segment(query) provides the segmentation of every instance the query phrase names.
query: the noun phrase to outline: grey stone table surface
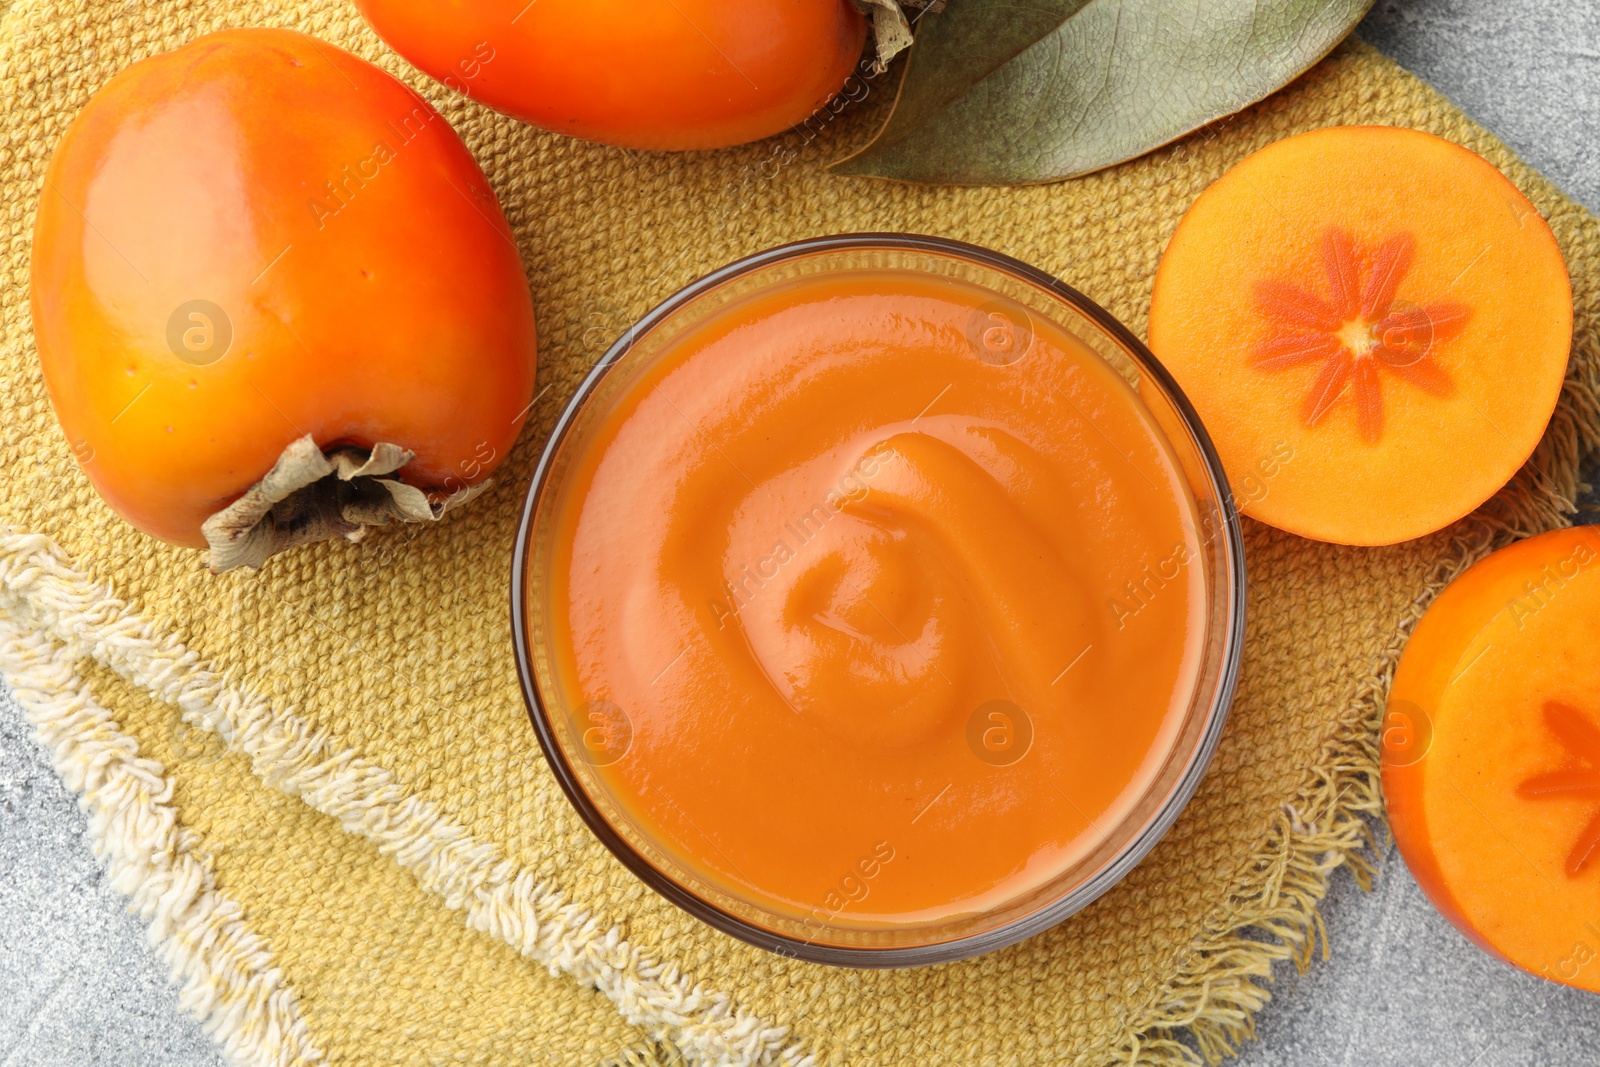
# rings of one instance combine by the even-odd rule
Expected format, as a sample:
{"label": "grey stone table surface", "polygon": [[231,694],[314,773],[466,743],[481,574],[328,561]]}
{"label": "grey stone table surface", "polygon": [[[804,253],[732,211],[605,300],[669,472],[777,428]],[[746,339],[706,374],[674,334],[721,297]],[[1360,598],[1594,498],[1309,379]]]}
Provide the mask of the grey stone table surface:
{"label": "grey stone table surface", "polygon": [[[1390,855],[1373,893],[1362,893],[1347,875],[1338,873],[1324,909],[1334,956],[1302,977],[1286,966],[1276,975],[1272,1002],[1258,1017],[1259,1039],[1241,1052],[1244,1067],[1522,1067],[1600,1063],[1600,1000],[1523,975],[1479,952],[1434,913],[1398,858]],[[223,1060],[194,1021],[180,1014],[164,968],[90,854],[84,817],[53,773],[9,693],[0,693],[0,1067],[107,1064],[212,1067]],[[1379,3],[1361,27],[1362,35],[1442,90],[1579,201],[1600,212],[1600,9],[1595,0],[1412,0]]]}

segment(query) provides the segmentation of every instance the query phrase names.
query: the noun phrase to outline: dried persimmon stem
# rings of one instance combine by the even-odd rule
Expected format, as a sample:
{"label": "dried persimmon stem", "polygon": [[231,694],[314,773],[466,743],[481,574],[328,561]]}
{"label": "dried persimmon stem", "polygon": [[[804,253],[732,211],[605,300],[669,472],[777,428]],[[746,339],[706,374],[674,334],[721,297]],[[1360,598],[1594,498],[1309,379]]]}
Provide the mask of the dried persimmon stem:
{"label": "dried persimmon stem", "polygon": [[453,494],[441,503],[431,500],[423,490],[392,477],[414,457],[411,451],[389,443],[378,443],[370,449],[343,447],[324,453],[309,434],[288,444],[272,468],[237,499],[208,518],[201,528],[209,546],[209,566],[214,574],[242,567],[258,567],[274,554],[296,545],[340,538],[358,542],[370,528],[394,522],[432,521],[473,497],[488,485],[487,481]]}

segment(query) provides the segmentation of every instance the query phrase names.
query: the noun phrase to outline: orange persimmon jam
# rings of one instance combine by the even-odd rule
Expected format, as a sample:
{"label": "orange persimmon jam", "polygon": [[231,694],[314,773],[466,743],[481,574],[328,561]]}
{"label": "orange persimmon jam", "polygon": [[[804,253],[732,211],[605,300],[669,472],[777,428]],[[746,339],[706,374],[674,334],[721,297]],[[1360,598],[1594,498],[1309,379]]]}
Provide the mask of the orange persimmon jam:
{"label": "orange persimmon jam", "polygon": [[564,470],[548,495],[547,578],[530,595],[549,628],[543,704],[566,717],[566,741],[621,818],[672,864],[729,897],[804,923],[864,929],[936,924],[988,911],[1035,892],[1088,855],[1128,819],[1169,759],[1201,674],[1207,626],[1206,527],[1166,439],[1130,383],[1075,335],[973,283],[909,270],[861,268],[787,280],[725,305],[660,343],[649,361],[591,399],[586,427],[565,442]]}

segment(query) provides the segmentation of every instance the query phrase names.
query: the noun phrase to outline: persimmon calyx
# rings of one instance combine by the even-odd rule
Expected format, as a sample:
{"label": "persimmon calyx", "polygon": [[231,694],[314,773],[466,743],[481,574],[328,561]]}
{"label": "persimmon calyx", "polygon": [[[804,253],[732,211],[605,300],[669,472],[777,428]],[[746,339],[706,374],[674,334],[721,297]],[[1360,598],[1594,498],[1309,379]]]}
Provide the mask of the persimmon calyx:
{"label": "persimmon calyx", "polygon": [[[894,56],[910,46],[913,39],[911,25],[899,0],[854,0],[856,7],[871,19],[876,49],[875,71],[882,74]],[[946,0],[902,0],[906,6],[935,11],[942,9]]]}
{"label": "persimmon calyx", "polygon": [[274,554],[297,545],[338,538],[359,542],[370,528],[394,521],[413,522],[435,521],[488,488],[488,481],[459,490],[437,504],[421,489],[388,477],[411,461],[414,452],[382,441],[369,450],[345,445],[325,453],[309,434],[288,444],[271,470],[237,500],[211,516],[201,526],[210,549],[209,566],[213,574],[244,566],[258,567]]}

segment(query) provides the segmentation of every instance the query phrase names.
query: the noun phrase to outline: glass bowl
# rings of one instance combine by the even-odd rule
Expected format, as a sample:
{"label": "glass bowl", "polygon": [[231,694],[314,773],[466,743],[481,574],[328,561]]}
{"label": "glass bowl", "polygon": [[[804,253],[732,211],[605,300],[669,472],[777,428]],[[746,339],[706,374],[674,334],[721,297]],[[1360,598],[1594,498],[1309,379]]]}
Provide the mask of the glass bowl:
{"label": "glass bowl", "polygon": [[[745,258],[696,281],[660,304],[617,340],[577,389],[551,434],[527,493],[514,553],[511,594],[514,641],[521,686],[539,742],[557,779],[584,822],[626,867],[662,896],[720,931],[787,957],[850,967],[899,967],[947,962],[993,951],[1043,931],[1091,903],[1123,878],[1160,840],[1194,793],[1214,753],[1235,687],[1243,641],[1245,568],[1239,520],[1224,472],[1206,431],[1172,377],[1125,327],[1089,299],[1044,272],[993,251],[947,239],[903,234],[853,234],[800,241]],[[1172,743],[1149,785],[1095,846],[1064,870],[997,906],[952,918],[865,927],[792,914],[682,863],[622,807],[598,772],[627,723],[609,723],[604,710],[566,707],[554,678],[550,651],[566,638],[550,620],[546,600],[552,565],[552,500],[601,413],[676,338],[717,311],[794,280],[863,269],[916,272],[987,290],[1002,307],[1071,334],[1131,384],[1187,487],[1197,524],[1203,594],[1199,668]]]}

